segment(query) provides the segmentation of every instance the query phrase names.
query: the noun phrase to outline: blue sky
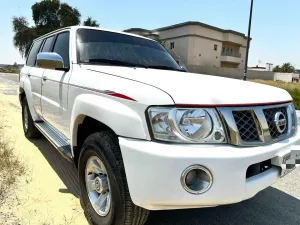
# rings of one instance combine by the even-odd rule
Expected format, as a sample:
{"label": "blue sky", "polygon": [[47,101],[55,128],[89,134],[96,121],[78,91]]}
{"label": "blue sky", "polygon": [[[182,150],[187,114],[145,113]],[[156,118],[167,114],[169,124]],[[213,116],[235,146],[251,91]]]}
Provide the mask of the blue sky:
{"label": "blue sky", "polygon": [[[187,0],[183,1],[175,0],[166,0],[162,1],[154,0],[150,1],[140,0],[117,0],[113,1],[95,0],[65,0],[68,4],[78,8],[82,15],[82,20],[89,16],[91,16],[99,22],[102,28],[121,30],[134,27],[139,27],[149,29],[153,29],[187,21],[198,21],[222,28],[235,30],[247,34],[250,0]],[[250,53],[249,66],[255,66],[259,60],[276,64],[281,64],[285,62],[290,62],[300,69],[300,21],[299,16],[300,0],[279,1],[269,0],[254,0],[253,23],[251,36],[253,39],[251,46]],[[24,62],[18,52],[13,46],[12,41],[13,35],[11,21],[13,16],[25,16],[33,26],[33,22],[31,16],[31,6],[36,0],[5,0],[1,2],[1,9],[0,19],[1,23],[0,46],[0,63]]]}

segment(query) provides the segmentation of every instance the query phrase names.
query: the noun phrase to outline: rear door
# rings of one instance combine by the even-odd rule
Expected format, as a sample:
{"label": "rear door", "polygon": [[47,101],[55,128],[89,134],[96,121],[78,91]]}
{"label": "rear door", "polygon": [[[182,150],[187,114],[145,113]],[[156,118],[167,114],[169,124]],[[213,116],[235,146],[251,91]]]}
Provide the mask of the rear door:
{"label": "rear door", "polygon": [[[43,75],[42,84],[42,99],[41,97],[42,115],[43,119],[47,121],[51,125],[58,129],[60,132],[66,136],[68,136],[69,131],[69,127],[67,121],[66,115],[67,105],[68,84],[71,72],[71,68],[68,72],[56,70],[46,69]],[[64,59],[64,68],[70,68],[70,59],[69,55],[70,43],[70,31],[64,31],[64,32],[57,34],[52,48],[52,51],[60,55]]]}
{"label": "rear door", "polygon": [[26,63],[26,66],[23,71],[26,71],[27,75],[29,78],[31,86],[31,90],[33,102],[33,107],[37,114],[41,116],[41,106],[40,102],[41,98],[41,81],[44,70],[45,69],[35,67],[37,55],[40,49],[43,42],[43,40],[39,40],[39,41],[34,42],[28,55]]}

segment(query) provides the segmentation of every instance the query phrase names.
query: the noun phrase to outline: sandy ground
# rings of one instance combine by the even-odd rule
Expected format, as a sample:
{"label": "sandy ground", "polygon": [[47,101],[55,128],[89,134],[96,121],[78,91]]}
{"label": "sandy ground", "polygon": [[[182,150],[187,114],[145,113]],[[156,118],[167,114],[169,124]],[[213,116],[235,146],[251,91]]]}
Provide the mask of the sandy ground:
{"label": "sandy ground", "polygon": [[[0,210],[0,225],[10,225],[14,224],[27,225],[71,225],[75,224],[86,225],[87,223],[80,205],[78,197],[79,193],[76,170],[73,165],[61,157],[57,151],[43,138],[32,141],[26,139],[23,134],[21,123],[21,111],[17,96],[17,75],[0,75],[0,118],[7,125],[6,130],[6,134],[15,146],[17,155],[23,162],[27,169],[25,174],[19,180],[16,185],[12,188],[4,206]],[[300,210],[300,167],[299,167],[272,186],[258,193],[254,198],[237,204],[201,209],[178,210],[151,212],[148,222],[144,225],[197,225],[201,224],[212,225],[220,224],[241,225],[251,225],[255,224],[268,225],[279,224],[300,225],[300,218],[299,214]]]}
{"label": "sandy ground", "polygon": [[61,225],[74,224],[83,225],[88,224],[83,214],[78,197],[79,193],[75,171],[72,164],[63,159],[49,143],[44,138],[32,141],[32,142],[25,138],[21,126],[21,109],[16,95],[17,85],[13,82],[0,83],[0,95],[1,119],[6,126],[5,132],[9,139],[14,143],[15,147],[16,153],[26,166],[26,174],[20,178],[16,185],[10,191],[9,197],[6,199],[5,206],[0,209],[0,224],[6,225],[13,224],[31,225],[36,224],[50,225],[55,224]]}

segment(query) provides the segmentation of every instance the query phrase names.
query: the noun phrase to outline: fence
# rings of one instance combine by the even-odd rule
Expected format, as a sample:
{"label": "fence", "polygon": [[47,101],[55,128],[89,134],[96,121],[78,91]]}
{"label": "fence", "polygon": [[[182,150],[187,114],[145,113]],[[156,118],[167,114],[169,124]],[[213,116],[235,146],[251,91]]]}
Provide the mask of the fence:
{"label": "fence", "polygon": [[[211,67],[192,65],[187,65],[187,68],[189,72],[197,73],[202,74],[212,75],[216,76],[232,78],[237,79],[243,79],[243,75],[244,71],[240,69],[231,68],[217,67]],[[275,80],[274,77],[275,77],[275,73],[270,71],[260,71],[248,70],[247,79],[250,80],[256,79],[267,80]]]}

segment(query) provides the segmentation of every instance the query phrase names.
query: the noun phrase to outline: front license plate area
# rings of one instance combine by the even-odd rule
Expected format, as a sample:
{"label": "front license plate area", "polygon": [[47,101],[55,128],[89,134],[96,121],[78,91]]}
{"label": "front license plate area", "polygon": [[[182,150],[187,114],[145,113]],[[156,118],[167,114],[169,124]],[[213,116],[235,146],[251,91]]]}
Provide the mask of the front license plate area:
{"label": "front license plate area", "polygon": [[291,157],[292,155],[290,150],[279,154],[279,155],[271,160],[271,164],[277,166],[281,168],[281,172],[280,176],[282,177],[286,175],[291,172],[291,171],[295,169],[295,164],[289,164],[289,161],[291,161]]}

